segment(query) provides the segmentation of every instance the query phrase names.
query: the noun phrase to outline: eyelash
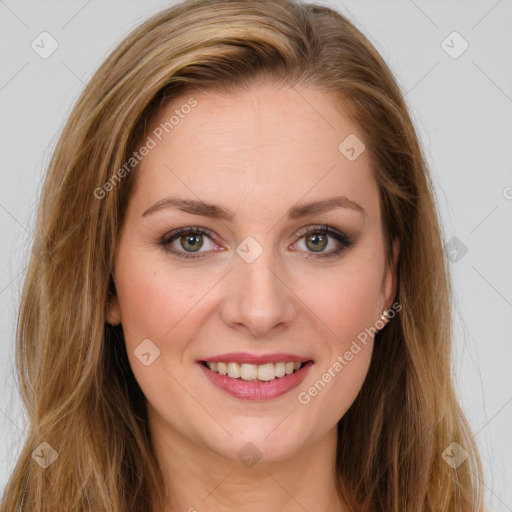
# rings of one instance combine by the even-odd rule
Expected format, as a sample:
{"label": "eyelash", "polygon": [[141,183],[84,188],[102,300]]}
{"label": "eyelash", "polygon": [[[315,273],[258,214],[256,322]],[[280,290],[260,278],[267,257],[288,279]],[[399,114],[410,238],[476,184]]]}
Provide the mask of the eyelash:
{"label": "eyelash", "polygon": [[[327,225],[319,225],[308,228],[299,234],[297,241],[311,234],[325,234],[329,235],[340,243],[341,247],[326,253],[321,253],[315,254],[313,252],[311,256],[306,257],[323,258],[336,256],[354,244],[353,240],[345,233],[338,230]],[[199,234],[207,236],[213,242],[214,242],[209,231],[203,228],[197,227],[186,227],[177,229],[163,236],[159,243],[165,250],[184,259],[196,259],[205,257],[203,252],[202,256],[192,253],[182,252],[167,248],[170,243],[179,237],[189,234]]]}

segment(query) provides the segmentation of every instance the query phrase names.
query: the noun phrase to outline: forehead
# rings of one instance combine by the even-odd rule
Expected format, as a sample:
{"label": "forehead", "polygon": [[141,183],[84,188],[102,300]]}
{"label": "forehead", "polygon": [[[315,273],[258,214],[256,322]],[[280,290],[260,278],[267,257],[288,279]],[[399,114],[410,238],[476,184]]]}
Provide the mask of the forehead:
{"label": "forehead", "polygon": [[336,102],[332,95],[311,88],[295,86],[286,88],[260,84],[246,91],[232,94],[196,91],[182,94],[169,101],[156,117],[148,133],[155,145],[137,168],[137,185],[134,191],[143,202],[160,199],[165,194],[215,202],[221,196],[235,209],[260,205],[282,200],[288,205],[301,199],[312,200],[342,193],[371,203],[377,196],[368,156],[365,150],[353,161],[343,153],[345,140],[359,140],[362,148],[364,136],[343,110],[341,102]]}

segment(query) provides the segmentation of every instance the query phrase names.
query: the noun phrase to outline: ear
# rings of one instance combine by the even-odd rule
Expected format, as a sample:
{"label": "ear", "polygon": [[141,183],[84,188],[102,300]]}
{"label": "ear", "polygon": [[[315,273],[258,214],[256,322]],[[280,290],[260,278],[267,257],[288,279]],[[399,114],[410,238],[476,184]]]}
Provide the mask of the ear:
{"label": "ear", "polygon": [[392,262],[387,266],[382,285],[383,306],[381,311],[390,309],[397,292],[398,263],[400,248],[400,242],[397,236],[395,238],[392,247]]}
{"label": "ear", "polygon": [[117,295],[115,292],[111,295],[109,295],[108,303],[107,304],[106,321],[110,324],[115,326],[121,323],[121,315],[119,301]]}

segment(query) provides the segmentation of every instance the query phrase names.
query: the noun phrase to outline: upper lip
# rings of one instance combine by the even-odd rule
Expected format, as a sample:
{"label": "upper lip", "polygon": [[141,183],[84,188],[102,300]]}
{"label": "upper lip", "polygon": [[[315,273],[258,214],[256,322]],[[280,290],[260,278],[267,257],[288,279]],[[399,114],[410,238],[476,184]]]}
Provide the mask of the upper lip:
{"label": "upper lip", "polygon": [[241,364],[253,364],[260,365],[268,363],[285,362],[298,362],[302,363],[313,359],[307,357],[303,357],[299,355],[287,353],[259,354],[260,355],[243,352],[238,352],[236,353],[228,353],[215,356],[206,357],[206,358],[198,360],[200,362],[204,361],[211,362],[235,362]]}

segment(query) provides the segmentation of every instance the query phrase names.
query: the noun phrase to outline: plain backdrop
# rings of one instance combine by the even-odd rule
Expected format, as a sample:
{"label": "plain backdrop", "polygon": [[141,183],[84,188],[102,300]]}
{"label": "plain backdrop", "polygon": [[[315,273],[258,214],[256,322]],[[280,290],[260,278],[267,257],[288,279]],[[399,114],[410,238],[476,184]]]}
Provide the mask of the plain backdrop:
{"label": "plain backdrop", "polygon": [[[368,36],[392,68],[404,92],[432,171],[450,258],[455,290],[454,369],[459,397],[470,422],[484,462],[488,508],[495,512],[512,510],[512,286],[512,0],[448,1],[405,0],[389,1],[333,1],[323,3],[340,9]],[[2,492],[21,446],[27,424],[15,386],[14,371],[14,329],[20,292],[33,234],[34,212],[46,167],[63,124],[79,94],[97,67],[129,31],[150,15],[174,3],[169,1],[97,0],[44,1],[0,0],[0,231],[1,235],[0,318],[0,440],[0,488]],[[30,46],[47,31],[59,47],[45,59]]]}

